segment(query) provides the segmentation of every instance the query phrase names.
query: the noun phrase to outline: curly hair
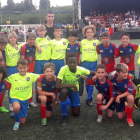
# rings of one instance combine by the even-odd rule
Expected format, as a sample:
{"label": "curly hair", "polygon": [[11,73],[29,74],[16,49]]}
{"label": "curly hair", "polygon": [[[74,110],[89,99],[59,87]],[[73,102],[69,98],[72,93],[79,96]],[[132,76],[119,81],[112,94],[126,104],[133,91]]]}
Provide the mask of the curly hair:
{"label": "curly hair", "polygon": [[90,29],[95,33],[95,26],[93,25],[88,25],[90,26],[85,26],[83,30],[83,34],[85,37],[85,34],[89,28]]}
{"label": "curly hair", "polygon": [[7,71],[4,65],[2,64],[0,64],[0,73],[4,74],[3,75],[2,79],[0,80],[2,80],[8,77]]}

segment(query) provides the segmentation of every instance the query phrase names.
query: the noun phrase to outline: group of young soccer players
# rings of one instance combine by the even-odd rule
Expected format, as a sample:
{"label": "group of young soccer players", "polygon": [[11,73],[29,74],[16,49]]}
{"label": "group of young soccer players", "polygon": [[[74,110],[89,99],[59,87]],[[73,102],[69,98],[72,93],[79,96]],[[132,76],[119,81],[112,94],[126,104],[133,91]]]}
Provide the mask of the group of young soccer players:
{"label": "group of young soccer players", "polygon": [[[13,107],[13,113],[15,120],[13,130],[18,130],[20,125],[21,124],[25,124],[27,116],[28,106],[32,101],[33,94],[32,83],[35,82],[36,100],[37,104],[40,106],[41,118],[41,125],[47,125],[47,118],[51,118],[57,96],[58,93],[62,112],[62,117],[61,124],[65,126],[68,120],[67,113],[67,105],[69,106],[74,116],[79,116],[80,112],[80,107],[79,86],[78,79],[83,78],[86,84],[86,89],[88,96],[86,100],[86,104],[92,107],[94,103],[92,95],[95,86],[98,91],[96,99],[98,116],[97,121],[102,123],[103,115],[102,111],[106,109],[108,117],[112,117],[115,109],[117,113],[118,118],[121,119],[127,114],[127,122],[129,126],[134,126],[132,119],[133,108],[136,91],[135,87],[128,73],[135,74],[134,56],[139,46],[129,43],[131,37],[127,34],[122,34],[120,39],[122,43],[117,49],[115,44],[110,43],[110,38],[109,33],[106,32],[102,33],[101,38],[102,43],[100,44],[98,40],[94,38],[95,30],[95,26],[86,26],[83,30],[83,34],[86,38],[81,41],[81,43],[76,44],[77,32],[74,30],[69,31],[68,40],[61,38],[62,30],[58,25],[54,27],[54,32],[55,39],[47,38],[45,37],[46,29],[44,25],[39,25],[37,29],[38,39],[34,33],[28,33],[26,37],[28,41],[24,44],[18,45],[18,36],[13,32],[8,35],[8,45],[6,39],[3,37],[0,38],[0,57],[1,61],[0,68],[0,112],[7,112],[9,111],[3,107],[2,103],[6,90],[10,90],[9,95],[9,102]],[[115,58],[121,56],[120,64],[115,65]],[[98,54],[101,54],[101,64],[97,65]],[[104,106],[102,102],[106,98],[106,103]],[[125,101],[129,104],[125,107]],[[80,62],[80,53],[82,54]],[[66,65],[64,64],[66,59]],[[34,102],[32,106],[35,106]],[[114,73],[109,74],[110,72]]]}

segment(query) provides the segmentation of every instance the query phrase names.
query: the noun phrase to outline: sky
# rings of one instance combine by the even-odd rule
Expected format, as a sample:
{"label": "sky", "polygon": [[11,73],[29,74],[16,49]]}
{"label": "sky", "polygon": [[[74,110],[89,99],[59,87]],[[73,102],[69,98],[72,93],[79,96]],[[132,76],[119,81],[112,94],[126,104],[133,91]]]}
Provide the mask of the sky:
{"label": "sky", "polygon": [[[51,6],[54,6],[58,5],[59,6],[72,5],[72,0],[50,0]],[[7,0],[0,0],[1,2],[2,7],[6,5],[7,4]],[[33,4],[37,4],[35,5],[38,6],[40,1],[41,0],[33,0]],[[20,2],[24,0],[14,0],[15,3],[19,3]]]}

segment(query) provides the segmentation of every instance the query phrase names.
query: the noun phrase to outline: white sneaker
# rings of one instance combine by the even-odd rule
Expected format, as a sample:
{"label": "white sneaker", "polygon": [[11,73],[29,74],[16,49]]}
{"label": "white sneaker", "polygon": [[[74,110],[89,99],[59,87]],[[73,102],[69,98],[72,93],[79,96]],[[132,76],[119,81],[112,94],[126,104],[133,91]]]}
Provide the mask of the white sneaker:
{"label": "white sneaker", "polygon": [[9,110],[12,111],[13,111],[13,107],[12,104],[9,103]]}
{"label": "white sneaker", "polygon": [[102,122],[103,116],[104,115],[98,115],[98,117],[97,122],[100,123]]}
{"label": "white sneaker", "polygon": [[32,101],[32,102],[28,104],[33,107],[37,107],[37,105]]}

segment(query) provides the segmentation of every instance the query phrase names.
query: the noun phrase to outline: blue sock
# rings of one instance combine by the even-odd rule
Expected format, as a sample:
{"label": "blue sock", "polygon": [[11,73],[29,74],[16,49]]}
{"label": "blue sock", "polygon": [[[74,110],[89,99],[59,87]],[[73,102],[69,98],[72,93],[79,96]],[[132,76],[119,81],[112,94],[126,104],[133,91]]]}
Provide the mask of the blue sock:
{"label": "blue sock", "polygon": [[61,100],[60,103],[62,112],[62,116],[67,116],[67,100],[63,102]]}
{"label": "blue sock", "polygon": [[89,85],[86,84],[86,89],[88,95],[88,93]]}
{"label": "blue sock", "polygon": [[20,111],[17,113],[15,113],[13,112],[15,120],[17,121],[15,122],[20,122],[20,115],[19,117]]}
{"label": "blue sock", "polygon": [[87,100],[91,99],[92,98],[92,94],[94,89],[94,86],[89,86],[88,91],[88,95]]}
{"label": "blue sock", "polygon": [[67,98],[67,103],[70,109],[72,109],[71,102],[69,98]]}

